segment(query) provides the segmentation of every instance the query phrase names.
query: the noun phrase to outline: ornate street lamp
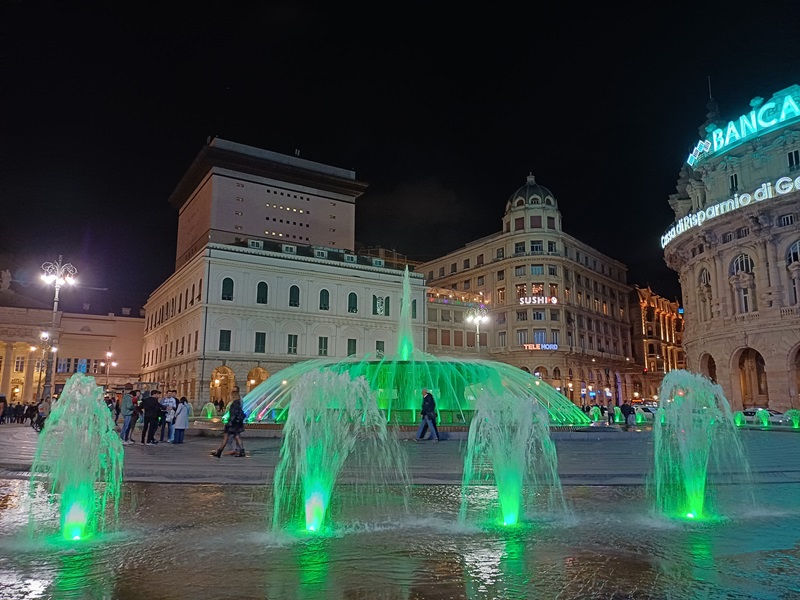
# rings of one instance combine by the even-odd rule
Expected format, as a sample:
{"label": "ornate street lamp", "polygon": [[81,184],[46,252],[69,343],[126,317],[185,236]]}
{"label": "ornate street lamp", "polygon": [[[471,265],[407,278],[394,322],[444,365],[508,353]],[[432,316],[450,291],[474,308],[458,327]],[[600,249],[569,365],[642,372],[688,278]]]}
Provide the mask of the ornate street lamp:
{"label": "ornate street lamp", "polygon": [[106,361],[101,361],[100,366],[105,368],[105,393],[108,393],[109,383],[109,375],[110,367],[116,367],[118,363],[110,360],[113,353],[110,351],[106,351]]}
{"label": "ornate street lamp", "polygon": [[49,333],[47,332],[40,332],[40,342],[35,346],[31,346],[31,351],[34,352],[41,349],[41,357],[38,361],[38,373],[39,371],[35,400],[38,402],[41,398],[40,393],[42,385],[42,376],[45,371],[45,365],[48,357],[51,353],[56,351]]}
{"label": "ornate street lamp", "polygon": [[[54,284],[54,300],[51,326],[52,330],[50,337],[55,344],[56,321],[59,299],[59,290],[64,285],[72,285],[76,283],[75,277],[77,273],[77,269],[70,263],[62,263],[62,255],[61,254],[56,262],[46,262],[41,266],[44,272],[41,276],[42,280],[49,284]],[[47,358],[43,394],[46,398],[51,395],[52,379],[53,353],[49,351]]]}
{"label": "ornate street lamp", "polygon": [[484,305],[481,305],[476,307],[470,307],[466,312],[466,321],[471,323],[474,322],[476,326],[476,350],[480,355],[480,324],[489,321],[488,311]]}

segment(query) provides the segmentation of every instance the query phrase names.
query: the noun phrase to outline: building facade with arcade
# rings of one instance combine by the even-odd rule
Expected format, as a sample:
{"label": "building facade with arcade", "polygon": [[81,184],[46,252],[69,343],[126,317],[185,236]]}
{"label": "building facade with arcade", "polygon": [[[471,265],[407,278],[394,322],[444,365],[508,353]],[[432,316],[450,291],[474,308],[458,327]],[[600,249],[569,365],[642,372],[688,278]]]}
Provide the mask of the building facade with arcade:
{"label": "building facade with arcade", "polygon": [[700,138],[681,169],[676,192],[668,199],[677,220],[660,238],[667,264],[679,274],[683,298],[685,324],[684,345],[688,368],[702,373],[721,385],[734,411],[748,407],[767,407],[782,411],[799,407],[800,361],[800,86],[795,85],[774,93],[768,100],[758,96],[729,119],[721,119],[715,100],[709,100],[707,120],[700,129]]}

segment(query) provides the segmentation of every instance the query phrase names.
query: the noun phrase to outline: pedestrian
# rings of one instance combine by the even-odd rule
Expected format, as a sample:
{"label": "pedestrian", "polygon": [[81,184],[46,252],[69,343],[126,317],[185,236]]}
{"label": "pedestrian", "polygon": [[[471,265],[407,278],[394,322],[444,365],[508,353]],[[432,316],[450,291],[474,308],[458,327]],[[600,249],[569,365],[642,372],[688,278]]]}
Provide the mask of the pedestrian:
{"label": "pedestrian", "polygon": [[243,409],[238,386],[233,388],[232,401],[229,406],[228,417],[228,421],[224,429],[224,438],[219,448],[210,454],[218,459],[221,455],[231,436],[236,443],[236,449],[233,456],[245,457],[246,455],[240,435],[244,430],[244,422],[246,416]]}
{"label": "pedestrian", "polygon": [[427,388],[423,388],[422,391],[423,402],[422,400],[421,414],[422,420],[414,441],[420,441],[424,436],[427,428],[430,428],[431,433],[429,438],[439,443],[439,437],[438,430],[436,426],[436,406],[434,398]]}
{"label": "pedestrian", "polygon": [[607,405],[607,420],[608,424],[614,424],[615,412],[614,408],[615,406],[613,400],[609,399]]}
{"label": "pedestrian", "polygon": [[[132,436],[135,430],[135,427],[141,415],[141,403],[143,399],[139,397],[139,391],[134,389],[131,393],[131,399],[133,406],[133,413],[126,440],[136,443],[132,440]],[[143,396],[149,396],[149,391],[145,389]]]}
{"label": "pedestrian", "polygon": [[161,406],[159,402],[161,392],[158,390],[153,390],[147,398],[143,399],[142,404],[142,410],[144,417],[144,423],[142,431],[141,440],[141,445],[155,445],[159,442],[154,439],[158,424],[159,416],[161,412]]}
{"label": "pedestrian", "polygon": [[115,393],[114,398],[114,424],[116,428],[121,414],[121,400]]}
{"label": "pedestrian", "polygon": [[123,418],[123,423],[120,435],[123,444],[127,445],[135,443],[129,439],[134,412],[134,403],[132,394],[126,393],[123,396],[121,404],[120,413]]}
{"label": "pedestrian", "polygon": [[189,405],[186,397],[181,397],[178,403],[174,421],[174,435],[173,444],[180,444],[184,443],[185,430],[189,427]]}

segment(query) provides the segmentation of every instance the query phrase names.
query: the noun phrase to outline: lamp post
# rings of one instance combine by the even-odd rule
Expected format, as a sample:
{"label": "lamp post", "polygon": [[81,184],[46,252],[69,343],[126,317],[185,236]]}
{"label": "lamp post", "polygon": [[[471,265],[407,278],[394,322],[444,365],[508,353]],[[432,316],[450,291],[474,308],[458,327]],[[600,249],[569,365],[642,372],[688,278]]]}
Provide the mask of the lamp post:
{"label": "lamp post", "polygon": [[110,367],[116,367],[118,363],[110,360],[113,353],[110,351],[106,351],[106,361],[101,361],[100,366],[105,368],[105,392],[108,393],[109,383],[109,375]]}
{"label": "lamp post", "polygon": [[[46,262],[41,266],[44,272],[41,276],[42,280],[49,284],[54,284],[54,301],[51,325],[52,329],[51,337],[55,343],[54,337],[56,329],[56,321],[59,299],[59,290],[64,284],[71,285],[76,283],[75,278],[78,270],[70,263],[62,263],[62,255],[61,254],[56,262]],[[46,398],[51,395],[53,358],[50,352],[47,357],[43,394]]]}
{"label": "lamp post", "polygon": [[476,307],[470,307],[466,312],[466,321],[471,323],[474,322],[476,326],[476,350],[480,355],[480,323],[489,321],[488,311],[484,305],[481,305]]}
{"label": "lamp post", "polygon": [[35,400],[37,401],[41,399],[40,394],[42,383],[42,376],[45,370],[45,366],[47,357],[51,352],[55,352],[56,348],[53,345],[49,332],[40,332],[40,343],[36,346],[32,346],[30,350],[35,351],[41,348],[41,357],[39,361],[38,368],[39,372]]}

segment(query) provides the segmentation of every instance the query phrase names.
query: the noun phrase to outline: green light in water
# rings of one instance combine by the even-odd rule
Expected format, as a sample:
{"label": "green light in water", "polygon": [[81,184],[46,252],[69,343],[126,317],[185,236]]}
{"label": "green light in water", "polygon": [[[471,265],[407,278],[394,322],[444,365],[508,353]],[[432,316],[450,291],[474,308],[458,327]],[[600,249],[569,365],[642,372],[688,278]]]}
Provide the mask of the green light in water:
{"label": "green light in water", "polygon": [[686,514],[686,517],[690,519],[694,519],[694,514],[690,512]]}
{"label": "green light in water", "polygon": [[64,522],[62,530],[64,539],[71,540],[80,540],[82,536],[87,523],[87,514],[83,507],[74,502],[65,513],[64,518]]}
{"label": "green light in water", "polygon": [[309,531],[317,531],[323,522],[327,508],[326,494],[319,490],[315,490],[308,494],[305,504],[306,528]]}

